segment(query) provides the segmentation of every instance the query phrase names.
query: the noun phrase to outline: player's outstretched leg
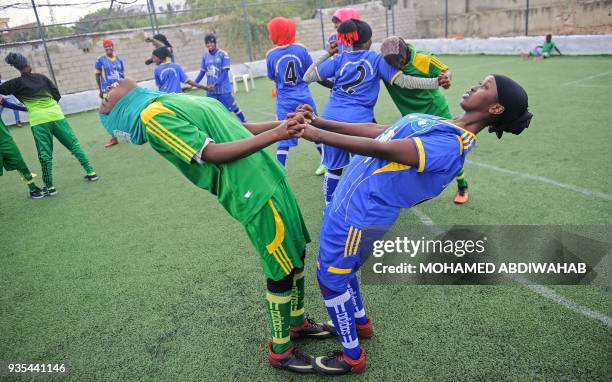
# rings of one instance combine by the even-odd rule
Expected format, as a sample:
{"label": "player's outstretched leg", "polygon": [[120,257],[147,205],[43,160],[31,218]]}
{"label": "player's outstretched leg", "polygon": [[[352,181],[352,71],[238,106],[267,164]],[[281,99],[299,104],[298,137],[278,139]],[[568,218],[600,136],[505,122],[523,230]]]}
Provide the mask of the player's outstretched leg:
{"label": "player's outstretched leg", "polygon": [[290,331],[292,296],[291,296],[294,274],[292,273],[282,279],[277,281],[271,279],[267,279],[267,290],[266,299],[271,328],[272,339],[269,344],[268,355],[269,363],[275,367],[285,369],[299,373],[311,373],[314,371],[312,365],[312,357],[296,349],[291,340]]}
{"label": "player's outstretched leg", "polygon": [[[295,340],[303,338],[307,338],[322,339],[331,337],[335,335],[335,328],[327,324],[318,324],[313,320],[305,316],[304,304],[305,288],[305,277],[304,268],[295,268],[295,274],[293,279],[293,283],[291,291],[291,339]],[[302,255],[302,261],[304,264],[305,255],[305,251]]]}
{"label": "player's outstretched leg", "polygon": [[343,347],[343,351],[336,351],[326,356],[316,357],[313,364],[314,369],[320,374],[329,375],[336,375],[352,373],[360,373],[364,371],[367,365],[363,349],[360,347],[357,332],[355,317],[355,305],[347,284],[343,291],[331,290],[327,285],[327,280],[322,275],[327,272],[318,272],[318,278],[325,305],[332,320],[337,330]]}
{"label": "player's outstretched leg", "polygon": [[32,132],[34,139],[41,168],[45,195],[53,196],[58,193],[56,189],[53,185],[52,168],[53,144],[53,139],[52,128],[49,123],[43,123],[32,127]]}
{"label": "player's outstretched leg", "polygon": [[464,169],[462,168],[456,177],[457,184],[458,190],[454,198],[454,204],[464,204],[469,201],[468,188],[468,184],[465,178]]}
{"label": "player's outstretched leg", "polygon": [[87,156],[83,150],[77,138],[66,119],[61,120],[52,122],[49,122],[53,124],[53,135],[59,140],[61,144],[65,146],[79,162],[87,174],[83,178],[88,181],[97,181],[99,178],[91,165]]}

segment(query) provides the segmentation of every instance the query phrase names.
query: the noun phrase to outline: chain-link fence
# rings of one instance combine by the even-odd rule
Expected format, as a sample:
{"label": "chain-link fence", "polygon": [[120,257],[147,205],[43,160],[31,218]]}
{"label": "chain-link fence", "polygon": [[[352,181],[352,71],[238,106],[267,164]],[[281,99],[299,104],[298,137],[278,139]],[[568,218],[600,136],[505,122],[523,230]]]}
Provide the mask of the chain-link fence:
{"label": "chain-link fence", "polygon": [[[93,67],[96,58],[104,54],[101,42],[105,38],[112,38],[115,42],[117,54],[125,61],[127,75],[137,80],[151,79],[153,70],[144,64],[154,47],[144,39],[158,33],[164,34],[172,45],[178,62],[188,71],[198,70],[204,49],[204,34],[216,33],[219,47],[229,53],[233,64],[264,59],[267,51],[273,47],[267,32],[267,23],[272,17],[283,16],[295,19],[298,31],[297,40],[311,50],[321,50],[334,29],[331,19],[334,11],[339,7],[349,6],[358,9],[362,19],[371,24],[375,43],[390,35],[400,35],[409,40],[420,38],[452,38],[475,37],[612,32],[611,16],[612,0],[384,0],[380,1],[350,0],[182,0],[180,7],[167,0],[52,0],[23,0],[0,6],[1,11],[16,7],[32,13],[35,22],[9,28],[4,18],[0,17],[0,56],[4,57],[9,51],[17,51],[27,56],[37,70],[53,78],[65,94],[96,88]],[[39,17],[42,10],[51,10],[67,19],[64,15],[90,9],[94,6],[95,10],[70,22],[47,23]],[[4,67],[0,61],[0,70],[7,78],[17,73]]]}

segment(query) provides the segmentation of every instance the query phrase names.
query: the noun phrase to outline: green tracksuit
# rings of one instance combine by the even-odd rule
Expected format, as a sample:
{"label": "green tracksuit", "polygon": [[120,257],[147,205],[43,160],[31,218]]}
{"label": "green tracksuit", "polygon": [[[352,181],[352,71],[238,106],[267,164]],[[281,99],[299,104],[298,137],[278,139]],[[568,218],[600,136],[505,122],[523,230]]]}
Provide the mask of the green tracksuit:
{"label": "green tracksuit", "polygon": [[33,179],[33,175],[30,171],[13,139],[4,123],[0,119],[0,176],[3,176],[3,170],[10,171],[16,170],[19,172],[31,191],[36,189]]}

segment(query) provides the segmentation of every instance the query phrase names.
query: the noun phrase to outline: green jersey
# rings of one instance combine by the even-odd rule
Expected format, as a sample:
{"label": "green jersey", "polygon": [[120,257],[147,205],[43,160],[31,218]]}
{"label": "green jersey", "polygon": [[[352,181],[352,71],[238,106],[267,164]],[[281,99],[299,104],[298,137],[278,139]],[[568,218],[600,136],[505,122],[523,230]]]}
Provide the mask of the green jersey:
{"label": "green jersey", "polygon": [[555,43],[551,41],[550,42],[546,42],[546,40],[542,46],[542,52],[545,53],[550,53],[555,47]]}
{"label": "green jersey", "polygon": [[178,168],[193,184],[214,194],[230,215],[245,225],[263,208],[285,178],[285,172],[276,159],[263,150],[254,153],[242,159],[222,164],[207,163],[202,158],[202,153],[207,144],[211,142],[219,144],[247,139],[253,136],[218,100],[208,97],[199,97],[187,95],[168,94],[160,96],[139,114],[151,147]]}
{"label": "green jersey", "polygon": [[41,74],[35,73],[23,73],[20,77],[15,78],[0,84],[0,94],[12,94],[24,104],[27,109],[29,116],[30,125],[33,126],[64,119],[64,115],[58,103],[61,97],[59,91],[53,82],[47,77]]}
{"label": "green jersey", "polygon": [[[403,116],[412,113],[421,113],[450,118],[451,116],[446,99],[440,90],[405,89],[384,82],[393,101]],[[407,63],[402,70],[403,74],[419,77],[432,78],[437,77],[440,72],[448,70],[448,67],[432,54],[426,53],[415,49],[409,44],[410,56]]]}

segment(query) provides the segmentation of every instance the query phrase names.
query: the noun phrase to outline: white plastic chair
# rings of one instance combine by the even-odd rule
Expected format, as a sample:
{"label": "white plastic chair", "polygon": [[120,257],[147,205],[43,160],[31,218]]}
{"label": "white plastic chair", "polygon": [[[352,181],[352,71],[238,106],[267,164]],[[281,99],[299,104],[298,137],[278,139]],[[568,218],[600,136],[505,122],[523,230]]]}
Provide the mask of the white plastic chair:
{"label": "white plastic chair", "polygon": [[233,92],[236,93],[238,92],[238,81],[243,81],[245,87],[245,91],[248,92],[250,91],[248,82],[250,78],[252,88],[255,89],[254,79],[249,66],[247,64],[243,64],[244,68],[240,68],[240,66],[234,66],[231,68],[232,76]]}

